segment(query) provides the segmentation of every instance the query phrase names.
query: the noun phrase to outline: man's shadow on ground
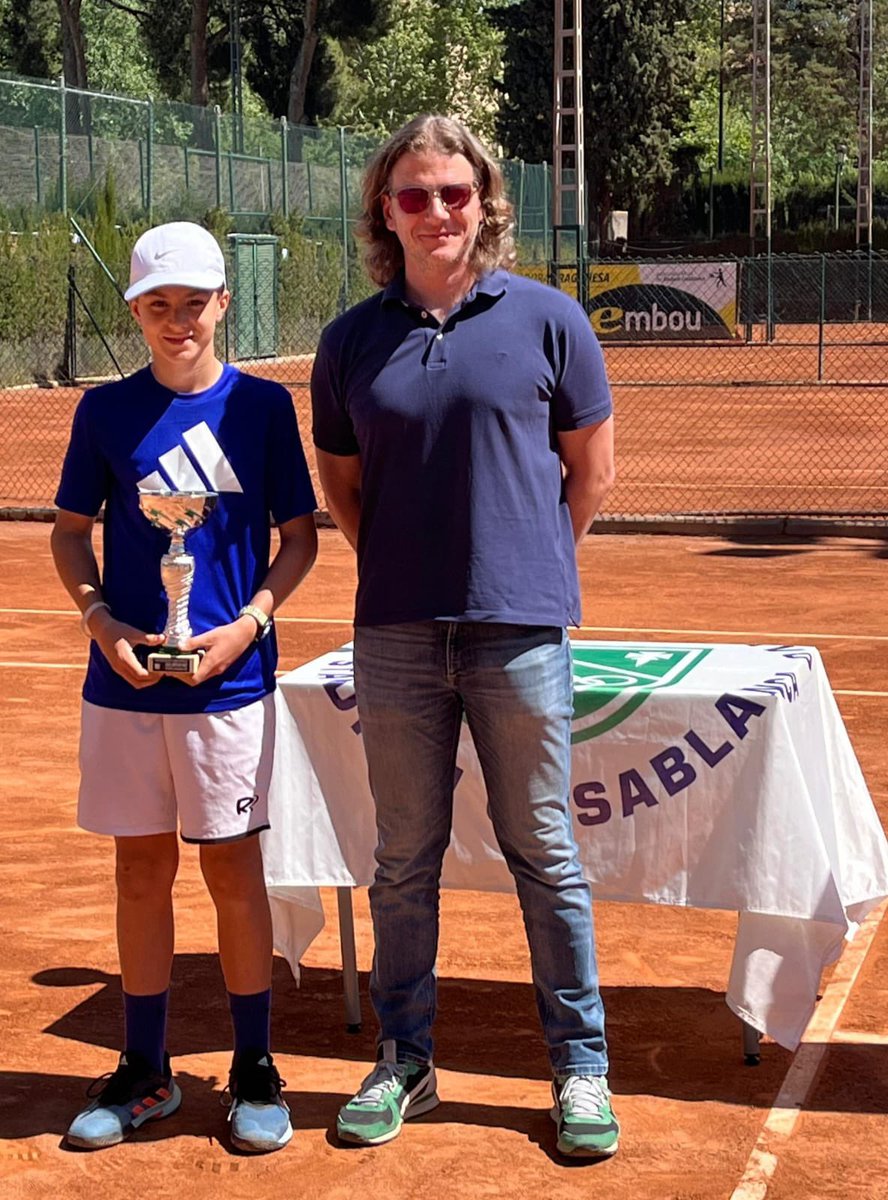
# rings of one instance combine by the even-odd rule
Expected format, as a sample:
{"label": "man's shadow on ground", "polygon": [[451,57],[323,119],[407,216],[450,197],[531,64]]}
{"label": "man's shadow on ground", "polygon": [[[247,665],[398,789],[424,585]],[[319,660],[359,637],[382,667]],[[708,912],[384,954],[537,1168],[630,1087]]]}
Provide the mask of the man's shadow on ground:
{"label": "man's shadow on ground", "polygon": [[[770,1108],[790,1063],[789,1052],[766,1043],[759,1067],[748,1068],[743,1061],[739,1023],[725,1005],[723,993],[701,988],[618,987],[604,989],[611,1062],[610,1082],[614,1093]],[[446,1070],[507,1078],[548,1080],[550,1076],[531,985],[505,981],[439,978],[439,1010],[436,1026],[436,1065]],[[367,996],[367,976],[360,976],[364,1026],[358,1035],[346,1032],[341,973],[332,969],[304,968],[298,988],[283,959],[275,959],[273,1045],[276,1055],[354,1061],[356,1087],[375,1055],[375,1027]],[[218,958],[211,954],[176,955],[171,992],[168,1045],[172,1057],[228,1051],[231,1045],[230,1019]],[[83,1105],[88,1078],[35,1072],[0,1072],[0,1139],[31,1137],[46,1132],[62,1135],[75,1112]],[[122,1024],[119,976],[75,966],[40,971],[33,979],[40,986],[60,988],[101,984],[98,990],[55,1020],[44,1032],[108,1050],[97,1057],[97,1069],[114,1069]],[[888,1047],[864,1044],[829,1047],[829,1094],[813,1106],[836,1111],[873,1112],[888,1110]],[[173,1133],[224,1137],[225,1114],[220,1105],[221,1080],[179,1070],[176,1075],[186,1101],[177,1116],[141,1133],[139,1138],[158,1139]],[[523,1108],[479,1103],[449,1103],[445,1101],[426,1120],[515,1128],[544,1146],[551,1137],[547,1114]],[[330,1128],[346,1095],[302,1090],[296,1077],[285,1091],[297,1129]]]}

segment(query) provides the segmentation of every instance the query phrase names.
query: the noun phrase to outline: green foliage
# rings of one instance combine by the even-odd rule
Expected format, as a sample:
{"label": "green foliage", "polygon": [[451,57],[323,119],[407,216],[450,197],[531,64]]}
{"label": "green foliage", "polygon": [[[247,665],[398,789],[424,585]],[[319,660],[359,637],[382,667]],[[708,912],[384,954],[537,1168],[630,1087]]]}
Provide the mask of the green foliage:
{"label": "green foliage", "polygon": [[[161,95],[163,91],[145,34],[153,27],[132,14],[111,6],[102,0],[83,0],[81,14],[91,85],[101,90],[140,97]],[[137,9],[143,7],[142,0],[134,0],[133,7]],[[179,6],[169,6],[166,14],[173,14]],[[162,25],[168,24],[171,15],[165,15]]]}
{"label": "green foliage", "polygon": [[[693,78],[694,41],[687,28],[695,0],[585,0],[583,7],[583,33],[585,96],[585,142],[590,211],[597,209],[602,221],[615,206],[641,212],[673,174],[672,148],[676,134],[687,122],[690,104],[689,80]],[[525,0],[500,12],[495,19],[505,34],[504,98],[498,123],[508,154],[533,161],[551,158],[552,56],[540,52],[540,46],[551,46],[555,35],[552,0]]]}
{"label": "green foliage", "polygon": [[0,0],[0,69],[17,74],[39,78],[56,77],[61,69],[61,45],[58,8],[54,0]]}
{"label": "green foliage", "polygon": [[[4,345],[29,342],[44,331],[56,329],[64,325],[66,306],[66,276],[71,246],[67,228],[59,218],[46,217],[35,229],[15,232],[4,221],[0,233],[0,338]],[[48,373],[52,364],[46,363]]]}
{"label": "green foliage", "polygon": [[[859,35],[858,0],[790,0],[772,5],[772,174],[775,197],[780,197],[807,173],[827,184],[833,173],[838,143],[847,145],[852,157],[857,138]],[[726,141],[731,160],[749,164],[751,18],[743,6],[736,6],[727,20],[725,60],[727,113],[730,124]],[[879,50],[879,41],[888,34],[888,0],[873,0],[877,44],[873,56],[875,155],[888,137],[888,59]],[[697,132],[704,123],[697,112]]]}
{"label": "green foliage", "polygon": [[384,37],[356,44],[347,42],[336,49],[339,96],[331,121],[385,136],[421,111],[455,115],[486,141],[494,140],[497,99],[495,84],[502,71],[502,32],[492,26],[484,0],[401,0],[397,22]]}
{"label": "green foliage", "polygon": [[[266,0],[241,0],[241,30],[251,49],[246,64],[246,75],[251,87],[274,116],[287,115],[291,75],[299,54],[304,34],[305,0],[271,3]],[[351,44],[382,35],[388,28],[398,7],[398,0],[320,0],[318,8],[318,32],[322,40],[316,49],[306,97],[306,116],[309,121],[316,122],[328,116],[335,105],[336,90],[335,57],[328,48],[327,39],[346,40]]]}

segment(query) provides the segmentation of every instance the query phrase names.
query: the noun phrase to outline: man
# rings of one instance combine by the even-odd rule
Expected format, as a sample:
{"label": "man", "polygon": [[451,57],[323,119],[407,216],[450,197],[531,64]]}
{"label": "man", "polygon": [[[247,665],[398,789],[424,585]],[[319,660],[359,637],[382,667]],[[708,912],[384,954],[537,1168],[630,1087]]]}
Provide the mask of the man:
{"label": "man", "polygon": [[588,887],[579,867],[569,810],[572,685],[567,624],[580,622],[575,544],[585,534],[613,480],[612,409],[600,348],[581,308],[565,294],[508,272],[515,258],[501,173],[485,148],[456,121],[422,115],[394,134],[372,157],[364,177],[362,225],[368,271],[383,290],[338,318],[323,333],[313,372],[314,441],[329,510],[358,555],[355,649],[356,692],[378,822],[377,870],[370,897],[376,944],[370,992],[380,1026],[378,1065],[338,1116],[338,1135],[345,1141],[376,1145],[397,1136],[404,1121],[438,1104],[432,1054],[440,867],[450,836],[455,761],[461,718],[468,720],[484,775],[495,834],[516,883],[529,942],[537,1001],[553,1072],[554,1113],[561,1152],[599,1157],[615,1153],[619,1136],[606,1081],[607,1056]]}

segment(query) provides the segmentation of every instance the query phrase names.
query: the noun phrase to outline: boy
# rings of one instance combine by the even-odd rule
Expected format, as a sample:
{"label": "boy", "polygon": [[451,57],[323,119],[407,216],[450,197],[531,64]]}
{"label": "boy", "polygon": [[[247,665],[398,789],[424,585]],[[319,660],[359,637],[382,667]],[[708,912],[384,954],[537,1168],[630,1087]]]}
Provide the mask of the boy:
{"label": "boy", "polygon": [[[165,1048],[167,1001],[173,954],[172,888],[178,864],[177,824],[184,842],[198,843],[201,869],[216,910],[220,956],[234,1027],[234,1052],[229,1080],[231,1140],[241,1150],[260,1152],[285,1146],[293,1132],[269,1048],[272,941],[258,833],[267,827],[267,791],[274,735],[272,695],[277,654],[271,615],[304,577],[316,557],[315,503],[290,396],[279,384],[242,374],[215,356],[214,333],[230,302],[221,248],[206,230],[188,221],[149,229],[134,246],[127,300],[151,353],[150,367],[85,393],[76,412],[58,493],[52,548],[58,575],[82,612],[82,630],[92,641],[83,691],[78,822],[85,829],[115,837],[118,947],[124,996],[124,1047],[117,1069],[66,1131],[68,1144],[89,1149],[116,1144],[147,1120],[172,1114],[182,1101]],[[218,492],[215,508],[186,541],[196,564],[188,616],[196,633],[183,648],[202,652],[192,676],[148,672],[144,647],[159,647],[168,607],[159,570],[170,536],[154,527],[139,509],[139,491]],[[102,576],[90,541],[93,523],[104,502]],[[280,530],[280,547],[270,567],[269,512]]]}

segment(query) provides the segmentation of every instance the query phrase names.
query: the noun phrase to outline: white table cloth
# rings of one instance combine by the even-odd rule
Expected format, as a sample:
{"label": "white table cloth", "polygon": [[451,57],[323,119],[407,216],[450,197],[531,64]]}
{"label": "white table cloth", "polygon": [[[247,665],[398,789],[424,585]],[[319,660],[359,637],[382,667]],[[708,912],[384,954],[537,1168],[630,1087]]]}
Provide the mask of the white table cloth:
{"label": "white table cloth", "polygon": [[[583,866],[596,898],[738,911],[738,934],[725,999],[737,1016],[790,1049],[796,1048],[814,1008],[822,968],[835,960],[866,914],[888,894],[888,845],[835,702],[818,651],[812,647],[596,642],[574,642],[575,709],[571,807]],[[323,923],[317,886],[367,886],[374,875],[375,826],[353,685],[351,648],[345,646],[299,668],[279,679],[276,751],[271,796],[271,831],[261,836],[278,948],[294,966]],[[512,890],[512,882],[492,834],[477,756],[465,725],[459,749],[452,843],[445,858],[442,885],[484,891]]]}

